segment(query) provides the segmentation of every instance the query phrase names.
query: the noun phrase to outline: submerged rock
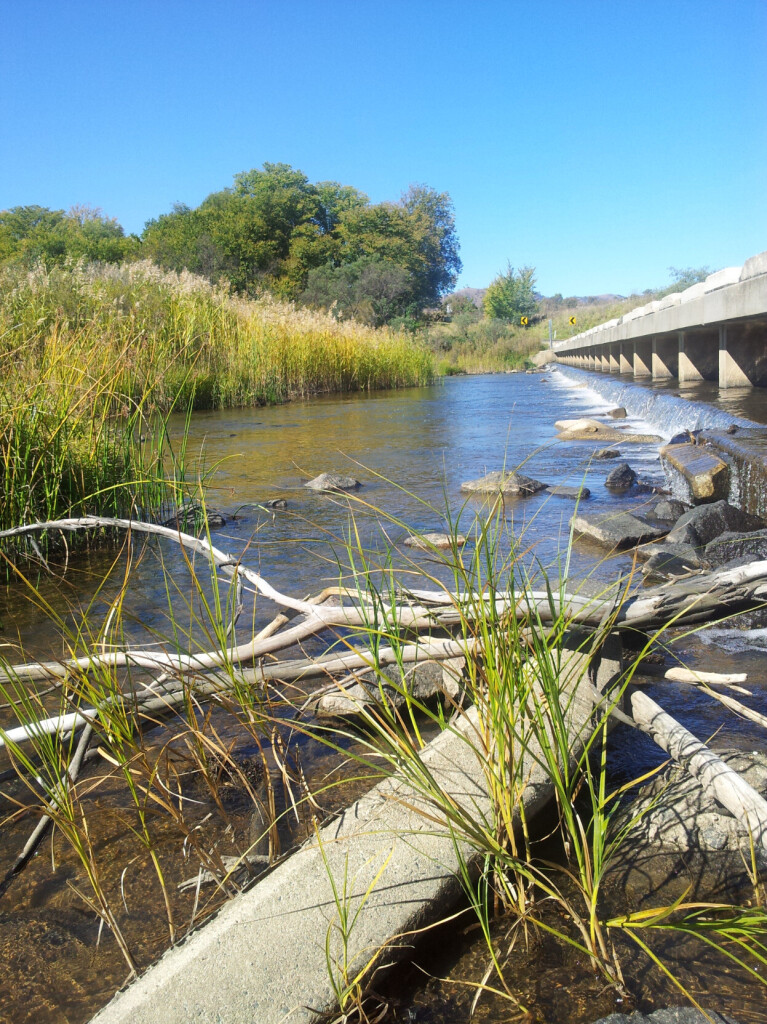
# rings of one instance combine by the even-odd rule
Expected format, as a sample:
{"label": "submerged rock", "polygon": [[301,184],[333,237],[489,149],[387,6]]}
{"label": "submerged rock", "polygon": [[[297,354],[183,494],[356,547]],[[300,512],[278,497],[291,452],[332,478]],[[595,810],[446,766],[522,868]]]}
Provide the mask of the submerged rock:
{"label": "submerged rock", "polygon": [[625,419],[627,416],[627,410],[623,407],[617,407],[616,409],[610,410],[608,414],[611,418],[616,419]]}
{"label": "submerged rock", "polygon": [[589,488],[582,486],[578,487],[561,485],[551,486],[546,488],[546,492],[553,495],[566,498],[573,500],[586,499],[590,497],[590,492]]}
{"label": "submerged rock", "polygon": [[621,452],[617,449],[613,448],[603,448],[605,449],[600,449],[594,453],[593,458],[602,460],[618,458],[621,456]]}
{"label": "submerged rock", "polygon": [[355,490],[361,486],[360,482],[354,478],[345,475],[332,472],[325,472],[314,478],[306,483],[305,487],[316,491],[333,492],[341,492]]}
{"label": "submerged rock", "polygon": [[637,481],[637,475],[627,462],[623,461],[613,468],[608,475],[605,481],[605,486],[614,490],[627,490]]}
{"label": "submerged rock", "polygon": [[575,532],[579,535],[589,537],[601,544],[614,548],[625,548],[663,537],[667,531],[663,528],[651,524],[643,518],[627,512],[593,514],[578,514],[572,517],[571,523]]}
{"label": "submerged rock", "polygon": [[739,1024],[734,1018],[728,1015],[723,1015],[707,1008],[705,1013],[687,1006],[661,1009],[646,1015],[637,1011],[628,1015],[616,1013],[600,1019],[596,1024]]}
{"label": "submerged rock", "polygon": [[[618,828],[631,817],[642,815],[630,833],[630,842],[644,848],[650,847],[660,852],[677,852],[702,851],[706,852],[741,851],[750,860],[749,833],[746,824],[731,814],[712,796],[706,793],[700,783],[682,768],[676,766],[668,769],[639,791],[639,795],[619,815]],[[757,752],[731,751],[717,754],[759,793],[767,792],[767,755]],[[757,845],[757,857],[767,862],[767,852]]]}
{"label": "submerged rock", "polygon": [[430,550],[434,548],[443,549],[450,549],[454,545],[460,547],[466,543],[466,537],[460,534],[453,536],[446,533],[438,532],[431,532],[418,535],[410,535],[404,541],[405,545],[421,550]]}
{"label": "submerged rock", "polygon": [[545,489],[547,485],[542,482],[515,472],[494,471],[479,479],[463,482],[461,486],[461,492],[489,494],[531,495]]}

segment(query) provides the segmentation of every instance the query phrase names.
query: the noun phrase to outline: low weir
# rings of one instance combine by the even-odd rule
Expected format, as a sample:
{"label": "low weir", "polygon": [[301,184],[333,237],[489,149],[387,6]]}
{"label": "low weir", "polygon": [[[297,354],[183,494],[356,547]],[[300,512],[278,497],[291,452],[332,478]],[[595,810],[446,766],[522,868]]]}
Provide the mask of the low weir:
{"label": "low weir", "polygon": [[663,391],[658,391],[614,377],[559,366],[559,370],[565,377],[584,384],[607,400],[646,422],[667,440],[681,432],[700,432],[698,440],[713,450],[730,468],[728,501],[747,511],[767,518],[767,427],[703,402],[691,401]]}

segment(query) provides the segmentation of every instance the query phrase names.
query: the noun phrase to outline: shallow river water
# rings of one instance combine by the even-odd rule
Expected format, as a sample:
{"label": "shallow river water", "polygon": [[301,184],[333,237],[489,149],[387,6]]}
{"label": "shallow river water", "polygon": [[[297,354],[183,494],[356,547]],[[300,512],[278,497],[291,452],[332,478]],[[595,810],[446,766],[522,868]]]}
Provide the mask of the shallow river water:
{"label": "shallow river water", "polygon": [[[187,443],[187,480],[203,484],[207,502],[230,520],[213,534],[213,542],[259,571],[277,588],[301,598],[337,582],[352,524],[349,501],[307,490],[303,483],[323,471],[336,470],[361,480],[355,517],[364,545],[381,550],[385,540],[399,550],[409,530],[441,530],[450,519],[467,535],[483,505],[460,492],[461,483],[501,468],[515,468],[546,483],[589,486],[588,510],[635,507],[642,498],[614,495],[603,485],[613,461],[592,461],[593,445],[555,440],[554,420],[582,416],[603,416],[618,403],[628,406],[629,418],[609,424],[668,438],[678,430],[740,417],[767,423],[767,396],[757,391],[721,394],[708,385],[686,390],[680,402],[670,386],[623,390],[618,380],[557,370],[544,373],[449,378],[434,387],[345,397],[327,397],[275,407],[195,414]],[[66,882],[76,871],[64,858],[57,880],[50,882],[50,851],[39,854],[18,886],[18,904],[0,898],[0,949],[6,968],[0,981],[0,1021],[84,1022],[124,978],[125,970],[111,940],[99,936],[98,921],[82,902],[73,904]],[[710,669],[748,671],[753,707],[767,713],[767,631],[718,628],[679,641],[677,656]],[[178,581],[182,608],[187,567],[174,545],[152,545],[133,571],[127,603],[129,640],[158,642],[168,631],[166,582],[158,558]],[[503,513],[526,551],[558,578],[574,506],[572,500],[543,493],[507,502]],[[111,556],[98,554],[74,561],[63,581],[40,581],[39,592],[72,626],[92,600],[96,618],[105,614],[116,583],[96,593]],[[42,659],[66,653],[58,629],[14,587],[0,593],[0,642]],[[764,747],[757,727],[732,717],[691,687],[649,691],[671,695],[675,712],[702,739],[717,734],[719,746]],[[537,965],[526,958],[524,970],[544,993],[540,1021],[589,1020],[589,988],[578,1011],[565,1009],[561,964],[544,950]],[[466,997],[441,990],[399,1005],[397,1020],[466,1020]],[[630,553],[606,559],[592,545],[575,543],[570,558],[570,573],[606,583],[631,570]],[[653,745],[616,732],[617,763],[633,777],[662,759]],[[143,938],[146,927],[162,928],[161,910],[132,907],[127,929],[137,944],[142,965],[158,954],[162,940]],[[622,452],[643,481],[663,487],[657,444],[631,444]],[[0,831],[0,869],[6,869],[30,828],[26,821]],[[275,606],[247,598],[243,622],[258,630],[275,615]],[[448,965],[431,964],[434,972],[472,973],[464,958],[483,957],[470,946],[450,951]],[[481,1020],[511,1020],[506,1003],[480,1012]],[[247,828],[246,807],[231,808],[235,828]],[[263,503],[283,498],[287,508],[268,510]],[[323,756],[307,744],[304,757],[310,761]],[[429,570],[427,554],[408,555]]]}

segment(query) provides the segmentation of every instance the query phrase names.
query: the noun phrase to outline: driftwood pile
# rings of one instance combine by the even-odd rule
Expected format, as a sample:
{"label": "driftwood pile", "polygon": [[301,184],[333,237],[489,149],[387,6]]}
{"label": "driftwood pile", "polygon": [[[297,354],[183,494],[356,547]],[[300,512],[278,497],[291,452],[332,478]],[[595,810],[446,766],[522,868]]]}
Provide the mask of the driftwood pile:
{"label": "driftwood pile", "polygon": [[[319,657],[262,664],[259,660],[329,630],[367,626],[374,611],[358,593],[331,588],[312,599],[296,599],[275,589],[265,578],[207,540],[168,527],[129,520],[94,516],[33,524],[0,533],[0,538],[19,537],[45,531],[113,530],[155,535],[180,544],[188,555],[202,555],[216,572],[233,583],[240,606],[242,586],[249,586],[280,609],[272,623],[244,643],[238,643],[231,628],[231,647],[199,653],[134,649],[96,653],[70,661],[25,663],[0,670],[0,681],[61,680],[74,670],[88,670],[98,665],[140,668],[148,679],[119,698],[137,714],[164,714],[183,702],[190,688],[198,699],[211,698],[231,685],[231,676],[223,669],[234,664],[239,678],[257,683],[341,676],[376,665],[438,661],[482,654],[475,644],[450,638],[450,628],[471,616],[476,596],[428,590],[402,590],[392,616],[402,642],[396,649],[380,648],[375,651],[353,648]],[[619,581],[599,597],[523,589],[515,596],[513,606],[508,597],[496,596],[495,609],[529,622],[551,623],[561,616],[581,628],[619,632],[650,631],[667,626],[703,622],[763,606],[767,600],[767,560],[697,575],[630,596]],[[630,715],[616,708],[615,716],[652,736],[660,746],[695,775],[733,814],[747,821],[756,845],[767,851],[767,802],[715,755],[643,693],[634,692],[630,701]],[[85,752],[98,708],[83,708],[0,732],[0,745],[23,742],[47,732],[64,734],[85,730],[78,744]],[[712,692],[711,685],[722,684],[742,693],[743,677],[654,669],[668,678],[703,686],[727,707],[767,727],[767,720],[732,697]],[[31,851],[26,850],[9,874],[18,870]],[[594,693],[595,703],[605,700],[603,694]],[[72,764],[76,772],[81,758]]]}

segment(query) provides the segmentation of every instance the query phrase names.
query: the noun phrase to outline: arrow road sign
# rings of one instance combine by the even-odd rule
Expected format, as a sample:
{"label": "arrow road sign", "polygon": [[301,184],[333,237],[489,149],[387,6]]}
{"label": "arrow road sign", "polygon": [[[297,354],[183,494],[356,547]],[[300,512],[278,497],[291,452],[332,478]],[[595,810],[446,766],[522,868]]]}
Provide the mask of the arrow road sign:
{"label": "arrow road sign", "polygon": [[528,318],[527,316],[523,316],[520,318],[520,322],[522,326],[527,326],[528,324]]}
{"label": "arrow road sign", "polygon": [[576,324],[576,317],[572,315],[569,319],[569,324],[573,326],[577,325]]}

